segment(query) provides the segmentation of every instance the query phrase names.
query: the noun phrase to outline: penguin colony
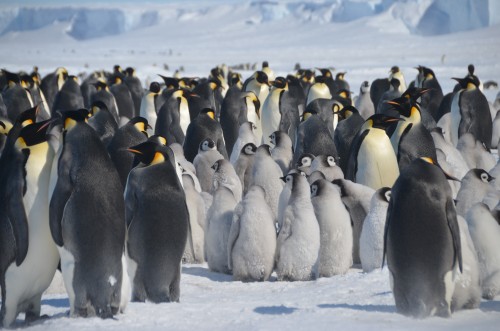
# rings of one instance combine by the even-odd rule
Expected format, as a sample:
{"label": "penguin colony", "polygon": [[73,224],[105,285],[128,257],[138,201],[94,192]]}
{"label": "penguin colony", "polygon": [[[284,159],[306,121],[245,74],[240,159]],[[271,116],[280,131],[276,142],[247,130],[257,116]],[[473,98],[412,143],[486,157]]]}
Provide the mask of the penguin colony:
{"label": "penguin colony", "polygon": [[399,67],[390,68],[389,76],[361,84],[359,96],[354,101],[343,72],[333,75],[330,69],[304,70],[277,78],[267,62],[245,81],[225,66],[213,68],[207,78],[165,77],[144,89],[133,68],[114,67],[112,72],[93,72],[82,82],[62,67],[42,78],[36,69],[30,74],[1,71],[0,125],[1,135],[0,178],[0,247],[1,325],[8,328],[20,313],[25,313],[27,323],[40,318],[41,295],[50,283],[59,264],[69,298],[71,316],[110,318],[124,312],[128,301],[179,302],[182,263],[207,263],[211,271],[230,274],[238,281],[268,281],[274,271],[279,281],[304,281],[344,274],[354,265],[369,273],[387,263],[397,311],[410,317],[449,316],[454,310],[477,308],[482,298],[492,299],[500,293],[500,184],[496,180],[500,168],[490,151],[499,145],[498,112],[486,99],[472,64],[451,93],[444,94],[432,69],[418,65],[416,78],[408,86]]}

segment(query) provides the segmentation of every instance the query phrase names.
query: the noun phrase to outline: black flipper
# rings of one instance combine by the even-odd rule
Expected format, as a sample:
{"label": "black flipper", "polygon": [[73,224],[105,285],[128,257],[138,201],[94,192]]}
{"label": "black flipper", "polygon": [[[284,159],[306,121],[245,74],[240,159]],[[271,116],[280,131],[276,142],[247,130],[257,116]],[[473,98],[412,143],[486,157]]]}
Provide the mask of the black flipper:
{"label": "black flipper", "polygon": [[455,256],[453,265],[454,267],[457,260],[458,260],[460,272],[462,272],[463,268],[462,261],[461,242],[460,237],[460,232],[457,220],[457,216],[456,211],[453,200],[449,199],[446,203],[446,212],[447,222],[450,229],[453,241]]}

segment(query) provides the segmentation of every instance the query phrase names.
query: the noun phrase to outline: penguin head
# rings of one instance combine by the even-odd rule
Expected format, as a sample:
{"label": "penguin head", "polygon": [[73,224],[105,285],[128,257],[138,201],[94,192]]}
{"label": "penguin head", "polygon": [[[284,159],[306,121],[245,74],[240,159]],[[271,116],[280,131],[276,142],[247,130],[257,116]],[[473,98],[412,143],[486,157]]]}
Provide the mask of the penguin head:
{"label": "penguin head", "polygon": [[139,116],[132,118],[129,122],[129,124],[134,126],[138,131],[143,133],[148,137],[147,129],[149,128],[152,129],[148,122],[146,118]]}
{"label": "penguin head", "polygon": [[66,68],[62,67],[58,67],[56,70],[56,75],[64,80],[68,77],[68,72]]}
{"label": "penguin head", "polygon": [[271,156],[271,149],[269,145],[267,144],[261,144],[257,149],[256,154],[258,155],[262,155]]}
{"label": "penguin head", "polygon": [[342,89],[337,92],[338,97],[339,97],[343,99],[350,99],[351,97],[351,93],[350,91],[345,89]]}
{"label": "penguin head", "polygon": [[361,94],[366,93],[370,91],[370,85],[368,81],[364,81],[361,85],[360,90]]}
{"label": "penguin head", "polygon": [[262,71],[257,71],[256,74],[256,80],[261,84],[270,85],[269,82],[268,77],[266,73]]}
{"label": "penguin head", "polygon": [[167,142],[168,143],[166,138],[160,135],[156,134],[148,138],[148,141],[158,144],[158,145],[167,146]]}
{"label": "penguin head", "polygon": [[334,156],[332,155],[327,155],[325,156],[324,156],[326,163],[327,166],[332,167],[336,166],[337,164]]}
{"label": "penguin head", "polygon": [[394,75],[395,74],[399,72],[400,72],[400,68],[398,66],[395,66],[391,67],[391,68],[389,72]]}
{"label": "penguin head", "polygon": [[298,160],[297,163],[297,168],[308,167],[310,167],[314,158],[314,155],[308,153],[304,153],[306,154],[301,155]]}
{"label": "penguin head", "polygon": [[167,146],[161,145],[149,140],[138,145],[128,148],[128,151],[136,155],[141,163],[145,164],[146,166],[159,164],[164,162],[172,157],[173,153]]}
{"label": "penguin head", "polygon": [[308,119],[314,115],[317,115],[318,113],[317,109],[312,108],[308,108],[303,112],[302,117],[302,122],[304,122],[308,120]]}
{"label": "penguin head", "polygon": [[199,151],[205,151],[214,150],[216,147],[216,145],[214,141],[210,138],[206,138],[200,143],[199,147]]}
{"label": "penguin head", "polygon": [[128,77],[134,77],[135,75],[135,69],[131,67],[127,67],[125,70],[125,75]]}
{"label": "penguin head", "polygon": [[428,80],[435,79],[435,75],[433,70],[429,68],[425,67],[422,67],[422,75],[423,73],[424,80]]}
{"label": "penguin head", "polygon": [[63,129],[64,131],[68,131],[75,127],[78,124],[76,123],[87,122],[88,117],[89,113],[87,109],[81,109],[75,110],[71,110],[59,111],[63,125]]}
{"label": "penguin head", "polygon": [[455,80],[456,80],[462,89],[473,90],[479,87],[479,83],[478,79],[471,76],[467,76],[464,78],[451,78]]}
{"label": "penguin head", "polygon": [[23,88],[28,89],[33,87],[34,86],[34,82],[31,76],[27,74],[24,74],[20,75],[20,84]]}
{"label": "penguin head", "polygon": [[376,191],[377,197],[380,200],[389,203],[391,196],[391,188],[387,187],[382,187]]}
{"label": "penguin head", "polygon": [[332,73],[331,73],[330,69],[326,68],[316,68],[317,70],[321,72],[321,76],[325,77],[326,78],[330,78],[332,77]]}
{"label": "penguin head", "polygon": [[90,116],[95,116],[101,111],[105,111],[105,112],[109,111],[108,108],[104,102],[100,100],[98,100],[93,102],[90,108],[89,113]]}
{"label": "penguin head", "polygon": [[253,155],[255,154],[257,150],[257,146],[255,144],[251,143],[248,143],[244,145],[241,150],[240,153],[242,153],[246,155]]}
{"label": "penguin head", "polygon": [[287,86],[287,80],[283,77],[280,76],[276,78],[271,84],[273,86],[280,89],[285,89]]}
{"label": "penguin head", "polygon": [[120,65],[114,65],[113,68],[113,72],[116,74],[120,73],[119,74],[123,73],[123,71]]}
{"label": "penguin head", "polygon": [[149,87],[149,92],[155,94],[159,94],[161,90],[161,87],[159,83],[157,82],[152,82]]}
{"label": "penguin head", "polygon": [[329,184],[327,180],[323,179],[318,179],[312,183],[310,187],[311,197],[312,198],[320,195],[324,192],[327,185]]}
{"label": "penguin head", "polygon": [[18,85],[20,85],[21,82],[20,77],[18,74],[10,72],[5,69],[2,69],[2,72],[6,79],[8,86],[11,87]]}
{"label": "penguin head", "polygon": [[332,107],[333,113],[336,114],[337,112],[340,117],[340,118],[345,119],[349,118],[353,115],[355,114],[359,114],[359,112],[354,106],[350,105],[344,106],[342,108],[342,104],[334,103]]}
{"label": "penguin head", "polygon": [[166,89],[169,90],[175,90],[179,89],[179,82],[177,78],[164,76],[159,74],[158,76],[160,76],[163,80],[165,84]]}
{"label": "penguin head", "polygon": [[340,72],[336,74],[336,80],[344,80],[345,74],[348,72]]}
{"label": "penguin head", "polygon": [[229,79],[229,85],[232,86],[240,86],[241,88],[242,83],[243,83],[241,73],[231,72]]}
{"label": "penguin head", "polygon": [[446,172],[437,162],[437,161],[433,159],[430,157],[420,157],[420,158],[413,161],[414,162],[424,162],[427,164],[433,165],[437,167],[442,171],[445,176],[447,180],[457,181],[460,182],[460,180]]}
{"label": "penguin head", "polygon": [[20,114],[18,116],[16,119],[16,123],[18,123],[23,127],[27,126],[27,125],[35,123],[37,115],[39,111],[39,107],[38,105],[36,106],[28,109],[24,111]]}
{"label": "penguin head", "polygon": [[400,84],[400,80],[395,78],[393,78],[390,80],[391,90],[393,91],[397,91],[399,88]]}
{"label": "penguin head", "polygon": [[276,146],[279,144],[280,138],[280,131],[275,131],[269,136],[270,140],[271,143]]}
{"label": "penguin head", "polygon": [[285,176],[285,184],[291,184],[291,189],[292,193],[303,193],[304,189],[307,191],[305,192],[309,191],[309,185],[308,183],[304,172],[293,172],[295,173],[290,173]]}
{"label": "penguin head", "polygon": [[494,180],[495,178],[490,175],[489,173],[482,169],[474,168],[476,169],[472,169],[473,172],[475,177],[479,179],[484,183],[488,183]]}
{"label": "penguin head", "polygon": [[223,88],[222,87],[221,81],[217,78],[210,78],[208,81],[208,82],[210,89],[214,91],[219,88]]}
{"label": "penguin head", "polygon": [[30,124],[22,128],[17,139],[16,138],[15,146],[20,150],[26,149],[30,147],[41,143],[47,141],[47,135],[46,137],[47,130],[51,121],[52,120],[48,120],[31,124]]}
{"label": "penguin head", "polygon": [[200,111],[199,115],[205,115],[209,117],[210,119],[215,120],[215,111],[211,108],[204,108]]}
{"label": "penguin head", "polygon": [[262,69],[267,68],[269,68],[269,64],[268,61],[263,61],[262,64]]}
{"label": "penguin head", "polygon": [[374,114],[367,119],[364,124],[365,128],[376,128],[384,130],[388,128],[391,125],[397,122],[402,120],[402,119],[395,117],[382,114]]}

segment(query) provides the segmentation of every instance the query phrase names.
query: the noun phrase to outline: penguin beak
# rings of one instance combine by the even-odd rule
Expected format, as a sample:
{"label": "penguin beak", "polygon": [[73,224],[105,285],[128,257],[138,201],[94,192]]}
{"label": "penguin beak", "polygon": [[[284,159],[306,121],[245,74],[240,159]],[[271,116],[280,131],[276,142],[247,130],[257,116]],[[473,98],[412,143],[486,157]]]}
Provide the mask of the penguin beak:
{"label": "penguin beak", "polygon": [[139,154],[141,155],[144,154],[140,151],[135,149],[129,148],[126,150],[135,154]]}
{"label": "penguin beak", "polygon": [[286,183],[286,177],[284,176],[279,178],[281,179],[281,180]]}
{"label": "penguin beak", "polygon": [[400,106],[400,103],[396,102],[392,100],[386,100],[385,103],[396,106]]}
{"label": "penguin beak", "polygon": [[[39,129],[38,127],[37,133],[45,129],[56,120],[54,119],[53,119],[46,121]],[[4,127],[5,129],[5,126]]]}

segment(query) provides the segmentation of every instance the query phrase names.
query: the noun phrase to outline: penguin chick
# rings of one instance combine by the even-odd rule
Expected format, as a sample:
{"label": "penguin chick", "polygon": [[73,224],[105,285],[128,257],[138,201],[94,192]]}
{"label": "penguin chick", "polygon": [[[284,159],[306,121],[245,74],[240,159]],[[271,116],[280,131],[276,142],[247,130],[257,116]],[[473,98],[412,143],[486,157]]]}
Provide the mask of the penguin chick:
{"label": "penguin chick", "polygon": [[355,108],[358,109],[359,113],[365,120],[375,113],[375,108],[371,99],[370,98],[370,86],[368,81],[364,81],[361,85],[360,90],[360,94],[355,100]]}
{"label": "penguin chick", "polygon": [[310,186],[311,192],[311,199],[320,230],[320,246],[318,266],[318,277],[331,277],[335,275],[341,275],[346,273],[352,265],[352,255],[353,239],[351,223],[349,214],[342,202],[338,187],[334,185],[327,180],[322,179],[315,182]]}
{"label": "penguin chick", "polygon": [[334,156],[330,155],[317,155],[313,160],[310,168],[310,172],[318,171],[322,172],[325,176],[326,180],[330,182],[336,179],[343,179],[344,175],[341,168],[336,164]]}
{"label": "penguin chick", "polygon": [[237,160],[234,165],[234,169],[238,176],[242,185],[243,191],[244,196],[248,190],[250,186],[252,176],[252,172],[255,154],[258,148],[252,143],[248,143],[241,148],[240,154]]}
{"label": "penguin chick", "polygon": [[254,124],[250,122],[245,122],[240,125],[238,133],[238,137],[235,142],[230,157],[230,162],[234,165],[239,156],[242,147],[249,143],[257,144],[256,138],[253,132],[255,128]]}
{"label": "penguin chick", "polygon": [[500,291],[500,256],[498,253],[500,250],[500,225],[492,214],[488,207],[482,203],[477,203],[469,209],[466,218],[472,240],[477,253],[478,258],[482,290],[482,297],[488,300],[492,300]]}
{"label": "penguin chick", "polygon": [[461,137],[458,142],[457,147],[470,169],[476,168],[480,168],[489,171],[495,166],[496,162],[494,157],[481,142],[475,139],[473,135],[469,133],[464,133]]}
{"label": "penguin chick", "polygon": [[184,152],[181,144],[177,143],[172,143],[168,146],[173,150],[177,163],[183,168],[193,173],[194,174],[196,174],[196,170],[194,166],[191,162],[187,161],[184,155]]}
{"label": "penguin chick", "polygon": [[364,220],[359,243],[359,253],[362,267],[364,272],[370,272],[382,266],[384,243],[384,232],[386,220],[387,210],[390,198],[390,188],[385,187],[377,190],[373,196],[370,203],[370,209]]}
{"label": "penguin chick", "polygon": [[240,202],[242,198],[242,185],[240,180],[236,172],[231,163],[227,160],[223,159],[219,159],[213,164],[212,168],[214,171],[211,190],[212,194],[216,191],[219,186],[224,186],[231,190],[237,202]]}
{"label": "penguin chick", "polygon": [[224,158],[222,154],[217,151],[215,143],[211,138],[207,138],[200,143],[198,153],[194,159],[193,164],[196,170],[196,174],[200,182],[202,190],[206,192],[210,192],[212,185],[213,175],[215,171],[212,167],[215,162],[220,159]]}
{"label": "penguin chick", "polygon": [[482,169],[475,168],[470,170],[461,180],[461,186],[456,198],[457,202],[456,205],[457,215],[465,216],[470,207],[472,207],[475,203],[480,202],[491,192],[496,190],[491,182],[495,179],[490,174]]}
{"label": "penguin chick", "polygon": [[237,281],[265,281],[269,279],[273,270],[274,264],[274,257],[276,249],[276,235],[274,219],[272,212],[265,201],[265,192],[261,187],[253,185],[248,191],[244,198],[236,207],[233,218],[228,243],[228,264],[233,273],[233,279]]}
{"label": "penguin chick", "polygon": [[320,245],[320,231],[318,222],[316,218],[310,196],[310,189],[306,178],[302,174],[296,173],[286,176],[286,181],[292,181],[291,195],[287,206],[284,211],[283,224],[278,235],[277,243],[276,262],[276,267],[277,279],[280,281],[303,281],[315,279],[317,276],[317,267]]}
{"label": "penguin chick", "polygon": [[[279,196],[278,205],[277,228],[280,229],[283,223],[283,219],[285,208],[287,207],[291,194],[292,187],[293,181],[286,181],[286,176],[282,177],[281,178],[281,179],[285,184]],[[305,173],[299,170],[293,169],[289,171],[287,175],[295,174],[296,173],[305,175]]]}
{"label": "penguin chick", "polygon": [[312,173],[311,169],[312,163],[315,157],[313,154],[306,153],[306,154],[301,155],[297,161],[296,166],[297,170],[299,170],[303,172],[308,176]]}
{"label": "penguin chick", "polygon": [[292,142],[290,138],[286,133],[279,131],[274,131],[270,136],[271,142],[275,147],[271,149],[271,155],[273,159],[280,167],[284,175],[288,172],[290,168],[293,157],[293,151]]}

